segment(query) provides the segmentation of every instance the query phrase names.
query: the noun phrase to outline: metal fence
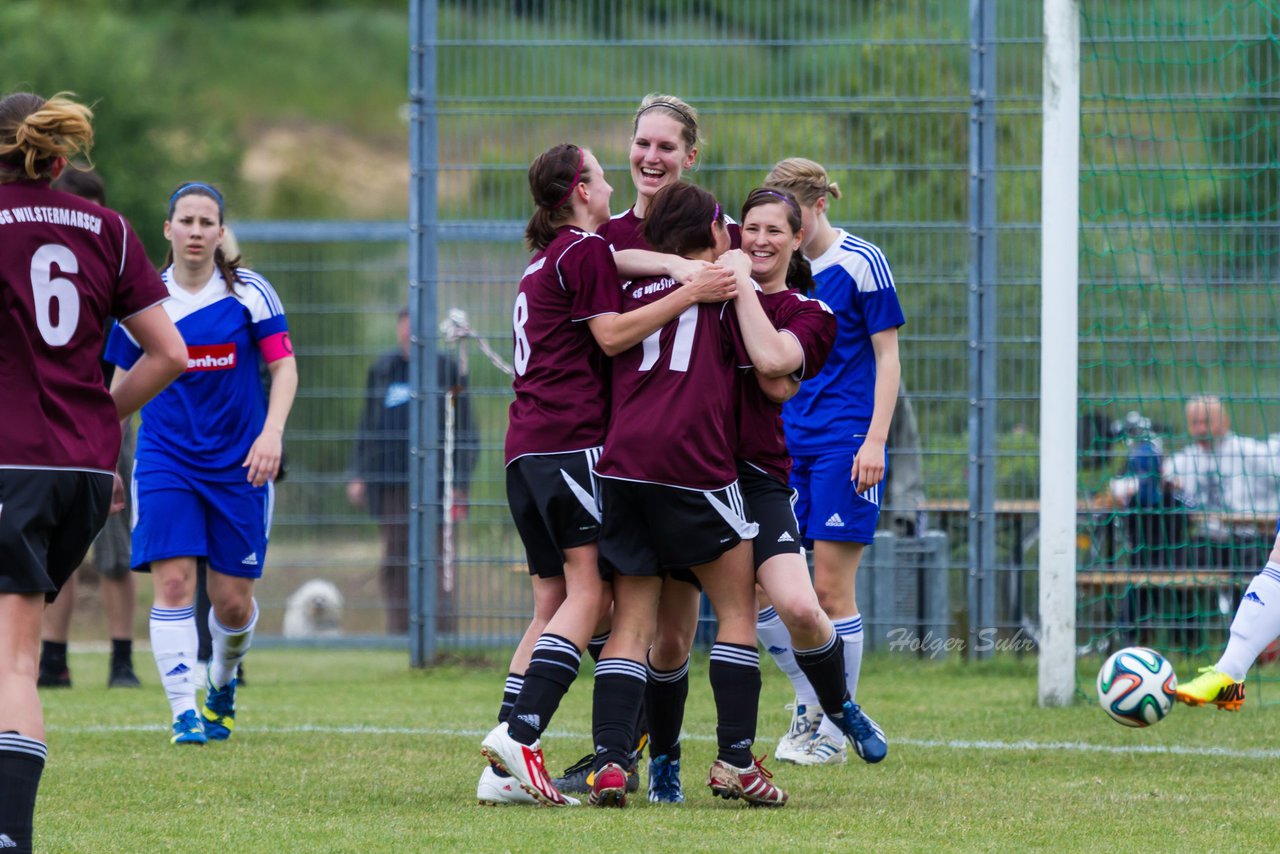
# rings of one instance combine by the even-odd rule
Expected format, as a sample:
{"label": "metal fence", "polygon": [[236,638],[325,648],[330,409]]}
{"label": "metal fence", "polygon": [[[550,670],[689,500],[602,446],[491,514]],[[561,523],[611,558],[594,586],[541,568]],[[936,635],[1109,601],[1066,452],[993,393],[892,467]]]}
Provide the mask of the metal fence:
{"label": "metal fence", "polygon": [[[551,144],[567,140],[592,146],[613,181],[615,213],[633,200],[625,162],[634,108],[647,91],[674,92],[698,108],[706,139],[692,178],[734,207],[780,158],[800,155],[822,162],[845,193],[831,208],[831,221],[881,246],[891,264],[908,323],[901,332],[903,378],[919,422],[926,500],[918,507],[891,506],[946,534],[947,630],[974,656],[991,637],[1033,633],[1037,493],[1041,28],[1040,4],[919,0],[900,2],[664,2],[417,0],[410,5],[411,225],[347,223],[235,223],[249,261],[275,283],[289,309],[299,356],[302,392],[289,430],[290,473],[280,491],[271,572],[263,584],[264,630],[270,632],[290,593],[312,576],[334,579],[346,596],[342,631],[367,643],[384,631],[377,528],[343,497],[367,365],[394,344],[395,311],[409,299],[414,312],[419,483],[440,480],[437,451],[444,440],[432,416],[444,393],[426,366],[443,350],[466,364],[479,453],[451,554],[440,554],[442,503],[434,489],[415,494],[414,588],[426,606],[409,635],[415,661],[449,648],[510,644],[524,628],[532,605],[522,551],[505,507],[502,450],[510,381],[481,348],[509,358],[511,293],[528,257],[519,240],[529,207],[525,176],[529,161]],[[462,309],[476,337],[452,338],[438,329],[452,308]],[[1157,11],[1176,4],[1134,2]]]}

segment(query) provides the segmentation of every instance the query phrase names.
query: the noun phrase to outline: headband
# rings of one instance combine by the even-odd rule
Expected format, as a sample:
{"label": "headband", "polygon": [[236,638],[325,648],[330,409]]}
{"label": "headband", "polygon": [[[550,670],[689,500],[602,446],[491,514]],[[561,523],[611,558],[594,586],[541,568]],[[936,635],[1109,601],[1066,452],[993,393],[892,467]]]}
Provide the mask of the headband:
{"label": "headband", "polygon": [[775,191],[767,189],[762,189],[757,192],[762,194],[766,194],[777,198],[794,209],[798,215],[800,212],[798,202],[791,197]]}
{"label": "headband", "polygon": [[717,200],[715,204],[715,208],[712,219],[712,224],[720,220],[721,212],[721,208]]}
{"label": "headband", "polygon": [[638,122],[639,117],[647,111],[657,108],[665,108],[673,111],[682,117],[687,125],[691,127],[696,127],[696,123],[692,117],[683,109],[676,104],[665,102],[656,102],[647,106],[641,108],[636,114],[636,121]]}
{"label": "headband", "polygon": [[220,214],[223,212],[224,202],[222,195],[217,189],[210,185],[202,182],[189,182],[183,184],[176,189],[171,196],[169,202],[169,209],[171,214],[178,199],[194,190],[201,190],[206,192],[214,198],[218,205]]}
{"label": "headband", "polygon": [[551,210],[558,209],[569,200],[579,180],[583,168],[585,157],[585,150],[579,147],[580,156],[579,163],[565,195],[557,202],[552,206]]}

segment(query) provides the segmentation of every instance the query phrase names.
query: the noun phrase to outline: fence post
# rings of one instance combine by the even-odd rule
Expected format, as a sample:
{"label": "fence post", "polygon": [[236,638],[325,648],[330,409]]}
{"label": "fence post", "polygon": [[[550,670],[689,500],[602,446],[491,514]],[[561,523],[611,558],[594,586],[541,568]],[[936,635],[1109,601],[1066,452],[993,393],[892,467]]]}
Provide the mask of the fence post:
{"label": "fence post", "polygon": [[410,384],[411,388],[409,502],[409,641],[411,666],[424,667],[435,658],[437,636],[436,605],[439,515],[435,510],[439,500],[438,421],[436,410],[440,399],[437,359],[437,241],[438,237],[437,178],[438,167],[436,54],[437,0],[411,0],[410,11],[409,96],[410,100],[409,277],[408,285],[411,326]]}

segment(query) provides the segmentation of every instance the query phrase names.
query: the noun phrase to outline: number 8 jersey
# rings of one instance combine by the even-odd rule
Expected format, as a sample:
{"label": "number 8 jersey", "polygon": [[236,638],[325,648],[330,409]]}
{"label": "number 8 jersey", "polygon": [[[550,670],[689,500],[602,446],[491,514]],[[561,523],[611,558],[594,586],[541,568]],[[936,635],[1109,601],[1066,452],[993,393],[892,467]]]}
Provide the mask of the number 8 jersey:
{"label": "number 8 jersey", "polygon": [[0,184],[0,396],[5,410],[0,419],[0,468],[72,469],[114,473],[121,437],[115,406],[105,388],[99,360],[108,317],[126,319],[164,300],[169,295],[132,228],[120,214],[71,194],[50,190],[45,182],[21,181]]}
{"label": "number 8 jersey", "polygon": [[505,450],[506,464],[526,454],[569,453],[603,445],[608,418],[608,370],[604,353],[598,347],[587,323],[593,317],[621,312],[621,299],[616,266],[608,246],[600,236],[563,225],[547,248],[535,254],[522,276],[513,311],[515,398],[510,407]]}

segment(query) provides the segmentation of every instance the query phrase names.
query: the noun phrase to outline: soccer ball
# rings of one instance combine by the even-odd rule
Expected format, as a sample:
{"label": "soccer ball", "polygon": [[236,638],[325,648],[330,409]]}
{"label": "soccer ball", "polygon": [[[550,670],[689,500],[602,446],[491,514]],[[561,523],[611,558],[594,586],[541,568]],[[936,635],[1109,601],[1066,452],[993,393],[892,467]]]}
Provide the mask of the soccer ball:
{"label": "soccer ball", "polygon": [[1157,723],[1167,715],[1173,705],[1177,681],[1172,666],[1160,653],[1146,647],[1127,647],[1111,655],[1102,666],[1097,677],[1098,698],[1103,709],[1114,721],[1129,727],[1144,727]]}

